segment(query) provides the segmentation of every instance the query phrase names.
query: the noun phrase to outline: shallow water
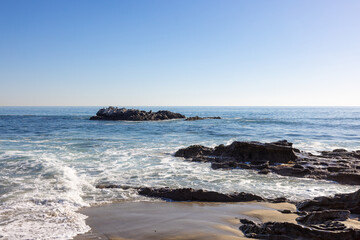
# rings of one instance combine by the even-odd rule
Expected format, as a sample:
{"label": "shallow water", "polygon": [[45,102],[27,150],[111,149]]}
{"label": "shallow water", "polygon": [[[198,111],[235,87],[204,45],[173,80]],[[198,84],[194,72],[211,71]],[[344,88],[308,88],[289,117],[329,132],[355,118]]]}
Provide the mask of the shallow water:
{"label": "shallow water", "polygon": [[0,233],[4,238],[51,239],[66,239],[89,229],[84,220],[84,216],[76,212],[77,208],[91,204],[121,200],[136,201],[145,199],[131,190],[102,190],[94,188],[96,184],[106,182],[135,186],[147,186],[192,187],[226,192],[241,191],[254,193],[266,197],[278,197],[282,196],[296,200],[357,190],[358,187],[341,185],[332,182],[282,177],[272,174],[264,176],[248,170],[212,170],[209,163],[192,163],[172,156],[177,149],[194,144],[213,146],[223,143],[228,144],[235,140],[247,141],[252,140],[265,142],[286,139],[294,143],[294,147],[313,152],[338,148],[345,148],[349,150],[360,149],[360,108],[326,108],[198,107],[141,107],[141,109],[157,111],[163,109],[179,112],[188,116],[221,116],[221,120],[206,120],[189,122],[181,120],[154,122],[98,121],[88,121],[89,117],[95,114],[99,107],[0,107]]}

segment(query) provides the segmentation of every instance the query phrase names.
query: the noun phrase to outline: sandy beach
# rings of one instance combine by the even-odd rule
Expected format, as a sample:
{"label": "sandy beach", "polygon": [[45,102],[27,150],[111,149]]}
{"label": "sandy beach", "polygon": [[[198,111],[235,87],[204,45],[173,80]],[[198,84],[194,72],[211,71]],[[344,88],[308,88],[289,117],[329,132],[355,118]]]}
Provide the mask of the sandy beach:
{"label": "sandy beach", "polygon": [[289,203],[261,203],[257,202],[239,203],[210,203],[188,202],[121,202],[80,209],[80,212],[88,217],[85,222],[90,226],[92,230],[85,234],[79,235],[74,238],[75,240],[92,239],[132,239],[136,240],[145,239],[164,239],[183,240],[222,239],[226,240],[239,239],[247,239],[239,229],[240,224],[239,218],[247,218],[256,221],[264,221],[295,222],[296,214],[282,214],[277,210],[295,210],[295,206]]}

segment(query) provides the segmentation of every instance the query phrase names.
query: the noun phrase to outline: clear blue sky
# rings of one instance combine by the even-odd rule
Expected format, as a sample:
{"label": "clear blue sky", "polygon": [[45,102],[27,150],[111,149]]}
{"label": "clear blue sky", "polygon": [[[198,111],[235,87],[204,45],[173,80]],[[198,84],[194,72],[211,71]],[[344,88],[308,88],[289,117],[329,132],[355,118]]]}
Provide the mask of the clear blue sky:
{"label": "clear blue sky", "polygon": [[0,0],[0,105],[53,105],[98,105],[135,106],[146,105],[179,106],[196,105],[267,106],[272,105],[283,106],[360,105],[360,1],[340,0],[283,0],[279,1],[257,0],[216,1],[206,0],[163,0],[96,1],[67,0],[36,1]]}

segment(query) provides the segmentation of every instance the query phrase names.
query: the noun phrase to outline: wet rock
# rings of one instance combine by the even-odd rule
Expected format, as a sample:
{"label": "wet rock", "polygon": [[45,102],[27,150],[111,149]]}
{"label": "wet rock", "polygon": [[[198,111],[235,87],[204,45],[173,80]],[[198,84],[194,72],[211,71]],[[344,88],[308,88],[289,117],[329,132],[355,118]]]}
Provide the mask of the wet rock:
{"label": "wet rock", "polygon": [[185,116],[179,113],[175,113],[168,111],[161,111],[155,112],[149,111],[149,112],[137,110],[138,109],[131,109],[112,107],[107,107],[109,108],[104,108],[99,110],[96,115],[96,116],[91,117],[90,120],[116,120],[139,121],[148,121],[161,120],[178,119],[185,118]]}
{"label": "wet rock", "polygon": [[342,172],[343,173],[333,174],[329,174],[328,177],[329,180],[333,180],[340,183],[344,184],[355,185],[359,185],[360,183],[360,173],[356,173]]}
{"label": "wet rock", "polygon": [[97,183],[96,188],[101,189],[112,189],[116,188],[125,190],[130,189],[139,189],[139,187],[135,187],[126,185],[122,185],[107,183],[100,183],[102,184],[98,184]]}
{"label": "wet rock", "polygon": [[318,197],[311,200],[306,200],[301,202],[297,204],[297,209],[300,211],[306,211],[310,212],[314,211],[335,210],[347,210],[355,214],[360,214],[360,190],[356,191],[357,192],[346,194],[337,194],[333,197]]}
{"label": "wet rock", "polygon": [[356,151],[348,151],[344,149],[335,149],[332,151],[323,151],[321,152],[321,156],[328,158],[335,158],[348,159],[357,158],[355,159],[360,159],[360,150]]}
{"label": "wet rock", "polygon": [[212,148],[205,147],[200,145],[192,145],[192,146],[182,149],[178,150],[175,154],[175,157],[193,158],[197,157],[201,157],[210,155],[212,152],[213,151]]}
{"label": "wet rock", "polygon": [[272,144],[282,146],[292,147],[293,143],[289,142],[286,140],[280,140],[278,141],[270,143]]}
{"label": "wet rock", "polygon": [[196,116],[192,117],[189,117],[184,120],[189,121],[194,121],[198,120],[211,119],[221,119],[221,117],[203,117]]}
{"label": "wet rock", "polygon": [[277,210],[280,212],[284,214],[292,214],[294,213],[290,210],[286,209],[282,210]]}
{"label": "wet rock", "polygon": [[328,167],[327,170],[330,172],[338,172],[342,170],[344,168],[336,166],[330,166],[332,167]]}
{"label": "wet rock", "polygon": [[269,164],[280,163],[287,163],[297,158],[292,150],[291,146],[282,144],[269,143],[251,142],[238,142],[236,141],[231,144],[227,146],[221,145],[214,148],[207,148],[202,146],[196,145],[186,148],[178,150],[175,154],[175,156],[180,157],[192,158],[193,157],[199,157],[199,153],[202,149],[206,148],[206,151],[202,151],[201,156],[208,161],[213,162],[219,162],[219,160],[225,161],[250,162],[256,165],[264,163],[269,162]]}
{"label": "wet rock", "polygon": [[342,222],[336,221],[332,221],[331,220],[324,222],[325,223],[311,225],[312,228],[321,230],[326,231],[333,231],[346,230],[347,228]]}
{"label": "wet rock", "polygon": [[[214,169],[233,169],[237,168],[248,169],[252,169],[250,168],[252,167],[247,164],[243,164],[231,161],[227,162],[212,162],[211,164],[211,168]],[[193,159],[192,161],[194,161]]]}
{"label": "wet rock", "polygon": [[239,193],[235,192],[230,194],[225,194],[217,192],[204,190],[197,190],[190,188],[184,188],[176,189],[166,188],[135,187],[126,185],[122,185],[109,183],[101,183],[95,186],[99,189],[111,189],[118,188],[126,190],[131,189],[137,190],[139,194],[144,196],[151,197],[160,198],[168,200],[177,201],[191,201],[214,202],[237,202],[260,201],[265,201],[273,203],[278,203],[287,202],[287,199],[283,197],[272,199],[265,199],[259,196],[249,193],[245,193],[243,192]]}
{"label": "wet rock", "polygon": [[236,141],[231,144],[226,146],[222,144],[212,148],[196,145],[181,149],[176,152],[175,156],[180,157],[184,157],[192,161],[211,162],[212,169],[233,169],[237,168],[258,170],[260,174],[266,174],[272,172],[282,176],[300,177],[330,180],[343,184],[360,185],[360,161],[358,158],[360,151],[349,152],[344,149],[336,149],[333,151],[323,151],[320,155],[316,155],[298,150],[292,147],[292,143],[285,140],[270,143],[250,142],[238,142]]}
{"label": "wet rock", "polygon": [[142,188],[138,191],[140,195],[149,197],[153,197],[167,199],[175,201],[190,201],[213,202],[237,202],[260,201],[266,200],[262,198],[253,194],[241,192],[241,193],[224,194],[212,191],[200,190],[195,190],[191,188],[172,189],[170,188],[149,188],[145,187],[147,188]]}
{"label": "wet rock", "polygon": [[[298,210],[297,214],[300,215],[296,220],[299,224],[284,222],[272,222],[258,223],[245,219],[241,219],[242,224],[240,228],[244,233],[246,237],[261,239],[304,239],[327,240],[340,240],[360,239],[360,229],[349,228],[340,221],[345,221],[350,217],[350,213],[359,214],[360,190],[356,192],[348,194],[338,194],[333,197],[319,197],[312,200],[308,200],[301,202],[296,205]],[[291,213],[291,211],[280,211],[283,213]]]}
{"label": "wet rock", "polygon": [[260,239],[292,240],[304,239],[323,240],[350,240],[359,239],[360,235],[360,231],[350,228],[345,228],[339,229],[329,225],[328,226],[324,225],[322,229],[313,228],[299,225],[294,223],[282,222],[273,222],[257,223],[253,221],[245,219],[240,219],[241,225],[239,229],[243,232],[246,237]]}
{"label": "wet rock", "polygon": [[257,173],[260,174],[266,175],[269,174],[271,171],[269,169],[265,169],[261,170]]}
{"label": "wet rock", "polygon": [[298,222],[303,224],[309,226],[316,224],[321,224],[328,221],[344,221],[350,217],[350,211],[348,210],[326,210],[322,211],[317,211],[311,212],[305,215],[306,216],[301,216],[296,219],[297,221]]}
{"label": "wet rock", "polygon": [[273,167],[270,169],[274,172],[280,175],[285,176],[304,177],[305,177],[310,174],[311,174],[311,170],[306,168],[297,168],[293,166],[289,165],[278,165],[280,166]]}

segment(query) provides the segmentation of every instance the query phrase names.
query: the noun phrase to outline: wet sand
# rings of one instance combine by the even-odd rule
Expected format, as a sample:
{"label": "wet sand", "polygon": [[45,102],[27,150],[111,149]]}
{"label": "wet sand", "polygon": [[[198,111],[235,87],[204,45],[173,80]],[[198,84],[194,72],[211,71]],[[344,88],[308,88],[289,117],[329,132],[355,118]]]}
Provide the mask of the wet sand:
{"label": "wet sand", "polygon": [[220,239],[225,240],[242,239],[246,239],[239,229],[240,224],[239,219],[246,218],[257,221],[261,221],[265,220],[294,222],[297,216],[293,214],[283,214],[276,210],[294,210],[296,206],[286,203],[274,204],[254,202],[248,203],[205,203],[183,202],[122,202],[87,208],[82,209],[80,212],[88,216],[86,223],[90,226],[92,230],[86,234],[78,235],[74,240],[92,239],[135,240],[152,239],[165,240],[197,240]]}

